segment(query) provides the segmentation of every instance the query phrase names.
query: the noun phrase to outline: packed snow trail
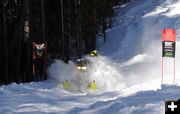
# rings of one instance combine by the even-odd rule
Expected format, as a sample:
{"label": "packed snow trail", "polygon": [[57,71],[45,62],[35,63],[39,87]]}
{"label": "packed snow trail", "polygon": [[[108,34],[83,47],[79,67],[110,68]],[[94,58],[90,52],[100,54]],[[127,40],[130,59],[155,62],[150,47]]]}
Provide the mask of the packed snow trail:
{"label": "packed snow trail", "polygon": [[46,114],[44,113],[53,114],[105,114],[103,113],[119,114],[164,114],[164,101],[168,99],[178,99],[180,95],[180,86],[166,86],[164,85],[159,89],[155,91],[153,90],[145,91],[141,91],[132,94],[132,91],[136,90],[142,86],[147,86],[143,85],[126,89],[122,92],[108,92],[101,94],[96,95],[92,94],[73,94],[66,91],[61,90],[54,81],[49,80],[44,82],[35,82],[24,84],[20,84],[20,85],[13,83],[7,86],[0,86],[0,113],[3,114]]}
{"label": "packed snow trail", "polygon": [[[161,32],[163,28],[173,28],[177,30],[177,42],[176,46],[177,69],[180,69],[180,49],[179,35],[180,21],[180,13],[179,9],[180,5],[180,0],[131,0],[131,2],[123,6],[117,11],[119,16],[116,19],[115,26],[111,29],[107,30],[107,42],[103,43],[102,38],[98,38],[97,48],[103,55],[95,59],[86,57],[93,63],[93,68],[86,73],[77,72],[73,63],[65,64],[59,60],[55,60],[55,63],[49,67],[48,72],[52,79],[44,82],[37,82],[22,84],[18,85],[14,83],[10,85],[0,87],[0,113],[20,113],[39,114],[43,113],[64,114],[90,114],[95,113],[102,114],[106,113],[117,114],[164,114],[164,101],[168,99],[178,99],[180,95],[180,87],[177,85],[161,85]],[[98,92],[93,94],[89,94],[85,91],[79,91],[79,81],[90,82],[96,78],[98,86]],[[60,86],[65,79],[73,80],[74,85],[73,92],[64,91]],[[180,76],[180,71],[176,70],[177,80],[178,84],[180,81],[178,74]],[[167,73],[167,77],[172,77]]]}

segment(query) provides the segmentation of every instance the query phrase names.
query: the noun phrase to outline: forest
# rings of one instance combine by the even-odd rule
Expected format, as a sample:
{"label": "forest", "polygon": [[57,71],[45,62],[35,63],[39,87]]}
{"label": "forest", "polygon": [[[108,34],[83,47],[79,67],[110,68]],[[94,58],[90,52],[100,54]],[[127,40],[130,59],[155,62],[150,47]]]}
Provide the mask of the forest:
{"label": "forest", "polygon": [[67,63],[70,60],[74,60],[83,57],[81,56],[90,52],[96,48],[96,41],[97,35],[101,35],[106,43],[106,30],[112,27],[112,23],[114,16],[116,16],[115,10],[115,6],[129,2],[129,0],[52,0],[1,0],[0,7],[0,65],[1,69],[0,76],[0,85],[4,84],[8,84],[12,82],[20,83],[27,82],[43,80],[47,79],[47,77],[42,79],[36,79],[33,73],[33,62],[34,64],[33,55],[33,42],[38,43],[47,43],[46,67],[52,63],[54,59],[58,59],[62,60]]}

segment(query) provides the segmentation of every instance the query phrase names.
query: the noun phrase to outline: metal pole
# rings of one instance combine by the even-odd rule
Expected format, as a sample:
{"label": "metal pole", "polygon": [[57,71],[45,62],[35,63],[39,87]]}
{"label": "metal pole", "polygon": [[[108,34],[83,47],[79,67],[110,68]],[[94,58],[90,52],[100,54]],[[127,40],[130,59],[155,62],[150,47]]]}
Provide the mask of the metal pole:
{"label": "metal pole", "polygon": [[163,85],[163,81],[164,69],[164,60],[162,56],[162,83]]}

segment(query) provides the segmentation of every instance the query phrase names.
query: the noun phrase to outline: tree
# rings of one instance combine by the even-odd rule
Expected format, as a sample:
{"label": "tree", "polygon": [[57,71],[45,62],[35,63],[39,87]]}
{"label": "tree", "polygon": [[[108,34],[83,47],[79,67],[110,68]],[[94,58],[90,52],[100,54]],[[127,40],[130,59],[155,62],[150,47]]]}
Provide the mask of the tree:
{"label": "tree", "polygon": [[78,58],[81,58],[83,54],[86,54],[97,48],[96,47],[96,36],[98,33],[102,33],[104,38],[104,42],[106,42],[106,31],[111,24],[111,20],[113,17],[115,12],[113,7],[118,4],[125,0],[52,0],[54,1],[48,0],[2,0],[0,6],[0,24],[3,26],[0,26],[0,49],[1,51],[0,56],[0,60],[2,72],[0,72],[0,84],[5,84],[12,82],[17,82],[17,83],[34,81],[35,80],[32,74],[32,62],[33,64],[32,55],[32,42],[36,42],[39,43],[43,42],[47,42],[48,46],[48,64],[52,63],[54,59],[60,59],[68,63],[69,60],[74,60]]}
{"label": "tree", "polygon": [[9,80],[9,73],[8,75],[9,69],[9,63],[8,59],[9,61],[8,56],[8,51],[7,36],[7,30],[6,19],[7,21],[6,16],[6,4],[5,0],[3,0],[3,17],[4,29],[3,27],[4,33],[4,41],[5,55],[5,64],[6,62],[5,67],[5,81],[6,85],[9,81],[8,78]]}

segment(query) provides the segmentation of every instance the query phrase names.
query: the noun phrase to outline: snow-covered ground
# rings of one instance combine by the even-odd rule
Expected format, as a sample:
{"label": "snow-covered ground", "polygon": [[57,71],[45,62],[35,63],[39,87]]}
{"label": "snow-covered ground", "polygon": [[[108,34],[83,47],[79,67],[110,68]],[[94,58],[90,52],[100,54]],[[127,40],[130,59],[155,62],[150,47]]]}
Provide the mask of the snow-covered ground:
{"label": "snow-covered ground", "polygon": [[[112,113],[113,114],[164,114],[164,99],[178,99],[180,95],[180,90],[178,86],[170,86],[164,85],[159,89],[155,91],[154,90],[142,91],[136,93],[130,93],[141,86],[134,87],[123,91],[110,92],[106,92],[102,94],[80,94],[70,93],[66,91],[61,90],[57,87],[57,83],[54,83],[54,81],[48,81],[44,82],[38,82],[34,83],[22,84],[18,85],[13,83],[13,84],[6,86],[0,86],[0,114],[12,114],[16,113],[27,114],[45,114],[43,113],[54,114],[91,114],[95,113],[106,114]],[[141,85],[146,86],[148,85]]]}
{"label": "snow-covered ground", "polygon": [[[165,110],[165,105],[164,101],[170,99],[176,99],[180,98],[180,77],[177,75],[180,75],[180,60],[177,58],[180,58],[180,42],[179,38],[180,26],[180,0],[131,0],[131,2],[123,6],[117,11],[118,15],[114,24],[115,26],[111,29],[107,30],[107,42],[103,43],[102,38],[98,38],[97,48],[101,52],[101,56],[97,58],[92,58],[86,57],[91,61],[92,65],[91,68],[86,72],[78,72],[73,68],[75,67],[73,63],[67,65],[57,59],[49,68],[48,73],[51,79],[43,82],[37,82],[21,84],[20,85],[13,83],[7,86],[0,86],[0,114],[23,113],[36,114],[46,113],[53,114],[61,114],[65,113],[70,114],[75,114],[79,113],[86,114],[106,114],[110,113],[115,114],[164,114]],[[177,30],[176,65],[176,84],[173,84],[173,76],[172,69],[173,65],[165,65],[166,70],[164,78],[168,84],[161,85],[161,54],[162,56],[161,47],[161,32],[163,28],[172,28]],[[96,80],[97,86],[97,92],[90,92],[84,87],[93,80]],[[62,89],[62,82],[67,79],[71,81],[71,92]],[[173,59],[165,59],[165,63],[172,63]]]}

